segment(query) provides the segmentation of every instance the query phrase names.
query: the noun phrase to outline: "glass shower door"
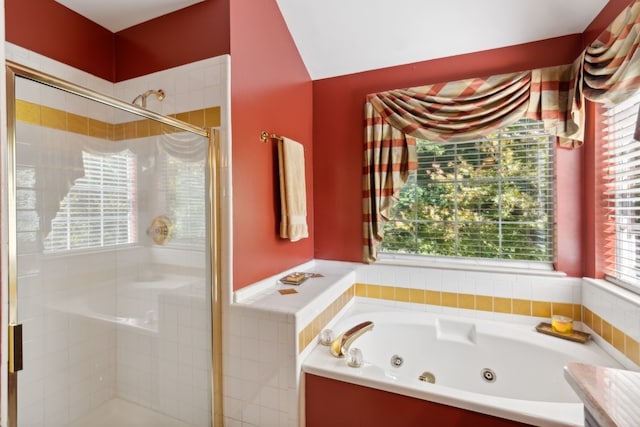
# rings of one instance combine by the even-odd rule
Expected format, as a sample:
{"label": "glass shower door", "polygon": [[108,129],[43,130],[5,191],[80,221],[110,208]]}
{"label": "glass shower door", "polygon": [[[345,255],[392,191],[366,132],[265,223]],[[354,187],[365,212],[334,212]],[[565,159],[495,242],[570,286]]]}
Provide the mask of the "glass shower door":
{"label": "glass shower door", "polygon": [[211,277],[209,263],[210,236],[207,194],[208,139],[29,79],[17,77],[15,82],[14,201],[14,298],[10,302],[22,327],[22,370],[14,374],[17,386],[17,425],[23,426],[212,426]]}

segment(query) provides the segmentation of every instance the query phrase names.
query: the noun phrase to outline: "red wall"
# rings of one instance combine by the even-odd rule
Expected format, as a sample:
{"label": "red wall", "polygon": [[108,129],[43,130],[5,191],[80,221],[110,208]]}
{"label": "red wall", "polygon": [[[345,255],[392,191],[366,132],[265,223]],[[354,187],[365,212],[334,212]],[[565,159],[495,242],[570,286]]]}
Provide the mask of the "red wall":
{"label": "red wall", "polygon": [[111,32],[52,0],[5,0],[5,39],[10,42],[110,81],[114,81],[115,70],[114,55],[114,36]]}
{"label": "red wall", "polygon": [[[367,94],[380,91],[496,74],[570,63],[577,57],[581,50],[581,35],[572,35],[533,43],[428,61],[345,76],[314,81],[314,118],[315,224],[316,234],[315,257],[321,259],[362,261],[362,252],[361,166],[363,161],[363,117],[364,99]],[[581,261],[572,254],[568,260],[559,260],[563,269],[573,272],[580,269]],[[572,239],[570,251],[575,251],[575,241],[580,242],[580,227],[563,228],[566,238]],[[568,152],[559,157],[560,162],[566,161],[569,168],[579,165],[577,159],[580,152]],[[572,197],[573,202],[580,197]]]}
{"label": "red wall", "polygon": [[584,275],[588,277],[603,278],[603,259],[604,253],[598,249],[606,247],[602,231],[602,225],[604,221],[600,220],[600,195],[604,192],[596,168],[602,158],[602,150],[596,144],[599,135],[595,134],[598,130],[595,125],[596,105],[587,101],[586,108],[588,126],[585,133],[586,137],[584,149],[583,163],[584,177],[582,184],[582,190],[584,195],[582,216],[584,217],[583,225],[584,243],[585,250],[583,260]]}
{"label": "red wall", "polygon": [[[234,289],[240,288],[313,258],[314,214],[312,127],[312,83],[278,8],[275,0],[232,0],[231,5],[231,51],[232,61],[231,74],[232,92],[231,97],[233,152]],[[308,221],[310,237],[293,243],[279,238],[279,191],[276,146],[274,142],[263,143],[258,139],[262,130],[295,139],[305,146],[305,157]]]}
{"label": "red wall", "polygon": [[230,53],[229,32],[229,0],[208,0],[123,30],[115,34],[115,81],[121,81],[204,59]]}
{"label": "red wall", "polygon": [[6,40],[20,46],[110,81],[120,81],[200,60],[229,53],[229,23],[228,0],[208,0],[121,31],[115,34],[52,0],[5,0]]}

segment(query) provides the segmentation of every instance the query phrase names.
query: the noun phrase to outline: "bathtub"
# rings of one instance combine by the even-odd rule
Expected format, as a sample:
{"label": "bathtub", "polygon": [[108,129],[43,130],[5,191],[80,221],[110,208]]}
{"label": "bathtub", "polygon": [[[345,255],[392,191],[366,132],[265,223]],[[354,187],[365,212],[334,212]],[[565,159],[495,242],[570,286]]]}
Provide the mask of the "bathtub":
{"label": "bathtub", "polygon": [[400,311],[382,304],[358,300],[331,329],[339,334],[364,321],[374,321],[374,328],[354,341],[351,348],[357,347],[362,351],[364,363],[356,368],[348,366],[346,359],[332,356],[327,346],[317,345],[303,361],[302,369],[305,373],[402,395],[523,423],[544,426],[583,426],[583,404],[563,377],[563,368],[569,362],[575,361],[620,368],[620,364],[592,341],[582,344],[541,334],[535,331],[535,321],[528,325],[450,316],[426,312]]}

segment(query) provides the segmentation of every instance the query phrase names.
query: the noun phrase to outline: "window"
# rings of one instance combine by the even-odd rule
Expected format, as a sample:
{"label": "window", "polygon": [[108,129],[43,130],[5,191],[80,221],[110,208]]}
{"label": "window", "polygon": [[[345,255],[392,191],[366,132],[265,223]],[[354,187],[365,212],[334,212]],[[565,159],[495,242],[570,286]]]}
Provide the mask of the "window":
{"label": "window", "polygon": [[44,242],[44,253],[53,253],[77,249],[101,248],[135,242],[135,179],[136,163],[134,154],[127,150],[119,153],[99,155],[83,152],[84,176],[77,180],[61,203],[57,214],[51,224],[51,230]]}
{"label": "window", "polygon": [[553,162],[554,140],[544,130],[541,122],[524,119],[480,140],[452,143],[437,143],[421,140],[417,142],[418,168],[401,191],[398,203],[393,207],[390,221],[386,222],[381,251],[391,253],[551,262],[553,258]]}
{"label": "window", "polygon": [[163,153],[162,174],[164,182],[164,190],[167,198],[166,207],[168,215],[173,222],[174,234],[170,243],[201,247],[206,240],[206,222],[205,183],[206,179],[205,172],[205,160],[185,160]]}
{"label": "window", "polygon": [[640,105],[640,92],[626,102],[606,109],[603,113],[603,128],[604,148],[603,152],[605,193],[602,199],[606,215],[605,248],[610,249],[605,252],[605,273],[615,281],[624,286],[640,291],[640,143],[634,136]]}

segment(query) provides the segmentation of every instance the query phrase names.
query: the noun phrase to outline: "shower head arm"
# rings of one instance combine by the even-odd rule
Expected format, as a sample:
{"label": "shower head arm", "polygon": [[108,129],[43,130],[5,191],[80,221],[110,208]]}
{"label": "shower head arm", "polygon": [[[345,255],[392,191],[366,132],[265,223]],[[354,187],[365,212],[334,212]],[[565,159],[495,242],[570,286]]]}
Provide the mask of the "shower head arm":
{"label": "shower head arm", "polygon": [[146,108],[147,101],[147,97],[151,95],[155,95],[158,100],[161,101],[164,99],[165,95],[164,91],[161,89],[157,89],[159,90],[148,90],[142,94],[138,95],[132,102],[132,104],[136,104],[139,99],[141,101],[140,106],[144,108]]}

